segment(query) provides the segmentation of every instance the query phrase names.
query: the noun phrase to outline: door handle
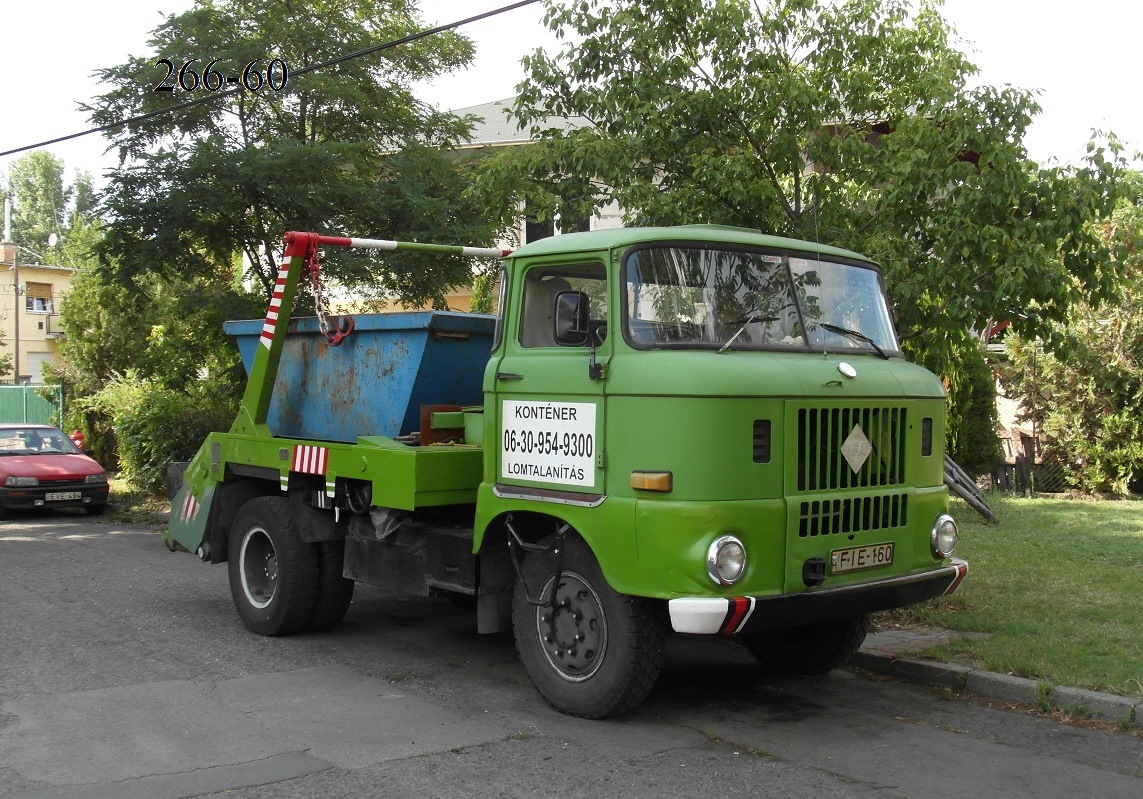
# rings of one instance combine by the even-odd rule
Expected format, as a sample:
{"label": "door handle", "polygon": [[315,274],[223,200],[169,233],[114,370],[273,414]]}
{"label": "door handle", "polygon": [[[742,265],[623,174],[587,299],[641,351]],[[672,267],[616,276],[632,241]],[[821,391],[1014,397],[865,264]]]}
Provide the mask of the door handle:
{"label": "door handle", "polygon": [[523,375],[516,373],[500,372],[496,372],[496,379],[501,380],[516,380],[523,379]]}

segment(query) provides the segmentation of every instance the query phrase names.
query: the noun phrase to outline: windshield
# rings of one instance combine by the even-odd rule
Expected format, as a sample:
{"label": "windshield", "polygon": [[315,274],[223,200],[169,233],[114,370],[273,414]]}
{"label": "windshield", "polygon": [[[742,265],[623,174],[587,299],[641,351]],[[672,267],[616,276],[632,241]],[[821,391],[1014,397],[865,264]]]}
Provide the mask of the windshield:
{"label": "windshield", "polygon": [[629,342],[638,347],[674,346],[688,348],[745,349],[795,348],[837,352],[856,349],[872,352],[898,350],[879,271],[870,267],[791,255],[753,251],[678,246],[638,249],[628,256],[625,272],[626,330]]}
{"label": "windshield", "polygon": [[0,428],[0,455],[21,455],[39,453],[76,454],[80,452],[73,442],[61,431],[57,429],[41,427],[15,428]]}

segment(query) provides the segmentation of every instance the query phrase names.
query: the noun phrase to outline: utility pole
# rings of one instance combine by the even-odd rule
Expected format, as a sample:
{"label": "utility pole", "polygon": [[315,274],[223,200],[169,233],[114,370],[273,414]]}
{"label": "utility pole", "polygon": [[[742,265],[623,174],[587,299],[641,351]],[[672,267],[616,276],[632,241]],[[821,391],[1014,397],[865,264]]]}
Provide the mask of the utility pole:
{"label": "utility pole", "polygon": [[20,324],[21,320],[20,309],[20,291],[18,261],[19,246],[11,242],[11,199],[6,197],[4,203],[4,247],[6,252],[11,252],[13,280],[14,312],[13,384],[18,385],[20,381]]}

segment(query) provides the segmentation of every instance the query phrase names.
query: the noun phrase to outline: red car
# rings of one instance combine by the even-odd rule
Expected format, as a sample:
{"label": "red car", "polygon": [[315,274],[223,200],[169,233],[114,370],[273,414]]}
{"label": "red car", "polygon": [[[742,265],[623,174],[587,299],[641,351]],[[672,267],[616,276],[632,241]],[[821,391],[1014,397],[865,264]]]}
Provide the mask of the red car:
{"label": "red car", "polygon": [[82,507],[89,515],[100,515],[105,509],[109,488],[106,474],[99,464],[80,450],[60,429],[45,425],[0,423],[0,517],[9,510],[69,507]]}

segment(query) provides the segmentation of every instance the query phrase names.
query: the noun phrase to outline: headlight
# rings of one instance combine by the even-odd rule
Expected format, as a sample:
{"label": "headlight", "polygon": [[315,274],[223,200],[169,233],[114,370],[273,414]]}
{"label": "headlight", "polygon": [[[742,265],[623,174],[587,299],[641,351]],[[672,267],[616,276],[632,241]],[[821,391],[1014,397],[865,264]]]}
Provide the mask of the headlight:
{"label": "headlight", "polygon": [[931,550],[936,558],[945,558],[952,554],[956,547],[958,535],[957,527],[953,518],[946,514],[942,514],[936,519],[931,532]]}
{"label": "headlight", "polygon": [[90,474],[85,477],[85,483],[92,484],[102,484],[107,482],[107,478],[105,473],[99,473],[97,474]]}
{"label": "headlight", "polygon": [[721,586],[729,586],[736,582],[742,575],[745,569],[747,560],[744,546],[739,540],[732,536],[721,536],[710,545],[707,555],[707,568],[708,576],[717,584]]}
{"label": "headlight", "polygon": [[39,485],[38,479],[34,477],[17,477],[13,476],[6,479],[5,484],[10,487],[26,487]]}

